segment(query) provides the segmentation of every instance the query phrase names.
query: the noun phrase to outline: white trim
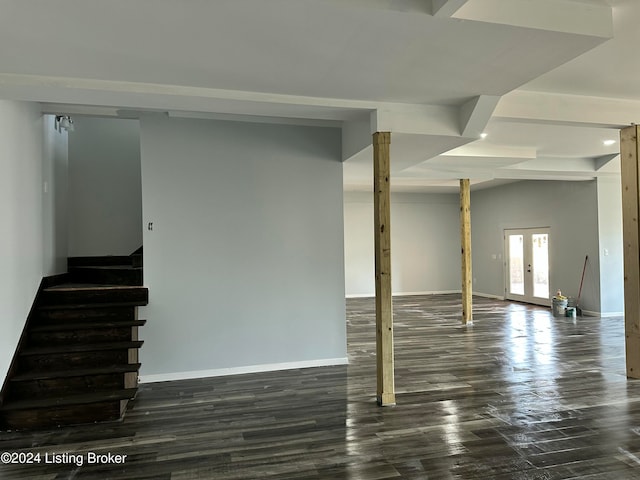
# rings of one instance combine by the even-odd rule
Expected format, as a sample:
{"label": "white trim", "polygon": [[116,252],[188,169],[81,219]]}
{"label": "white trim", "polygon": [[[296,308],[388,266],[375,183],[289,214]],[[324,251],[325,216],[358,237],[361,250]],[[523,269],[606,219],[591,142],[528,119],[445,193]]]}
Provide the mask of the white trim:
{"label": "white trim", "polygon": [[266,364],[205,370],[167,373],[161,374],[142,375],[138,378],[140,383],[149,383],[213,377],[251,373],[257,373],[291,369],[306,368],[327,366],[344,365],[348,364],[348,357],[342,357],[340,358],[333,358],[293,362]]}
{"label": "white trim", "polygon": [[583,316],[598,317],[605,318],[616,317],[620,316],[624,317],[624,312],[606,312],[604,313],[596,311],[582,310]]}
{"label": "white trim", "polygon": [[491,299],[501,300],[505,300],[505,297],[503,296],[478,292],[473,292],[473,295],[476,296]]}
{"label": "white trim", "polygon": [[392,296],[407,296],[426,295],[430,295],[453,294],[462,294],[461,290],[445,290],[441,291],[433,291],[411,292],[405,292],[393,293]]}
{"label": "white trim", "polygon": [[[448,294],[461,294],[461,290],[444,290],[442,291],[430,291],[408,292],[396,292],[392,293],[392,296],[410,296],[425,295]],[[366,294],[348,294],[344,297],[349,298],[371,298],[375,297],[375,293],[368,293]]]}

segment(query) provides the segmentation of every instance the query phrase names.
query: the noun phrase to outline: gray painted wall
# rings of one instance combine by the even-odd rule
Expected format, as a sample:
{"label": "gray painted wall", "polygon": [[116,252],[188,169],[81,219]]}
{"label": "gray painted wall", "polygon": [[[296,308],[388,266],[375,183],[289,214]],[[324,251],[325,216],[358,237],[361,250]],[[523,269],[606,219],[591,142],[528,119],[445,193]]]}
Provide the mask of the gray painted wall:
{"label": "gray painted wall", "polygon": [[622,194],[620,176],[599,178],[597,179],[598,196],[598,215],[600,274],[601,312],[605,314],[623,314],[624,308],[624,272],[622,226]]}
{"label": "gray painted wall", "polygon": [[42,185],[44,126],[38,106],[33,104],[0,100],[0,313],[0,383],[4,380],[19,338],[43,274],[44,257],[43,248],[44,234],[43,230]]}
{"label": "gray painted wall", "polygon": [[142,380],[208,375],[226,369],[307,362],[330,363],[344,362],[346,355],[346,332],[344,290],[341,138],[337,129],[167,118],[159,115],[141,118],[141,138],[144,223],[153,222],[153,231],[144,230],[145,284],[150,288],[150,303],[140,314],[150,320],[144,328],[145,345],[142,351]]}
{"label": "gray painted wall", "polygon": [[[459,231],[460,225],[459,196],[455,194],[426,194],[392,193],[391,204],[392,287],[394,294],[457,291],[461,289]],[[345,287],[347,296],[371,296],[375,295],[374,261],[373,193],[346,192],[344,205],[345,227]]]}
{"label": "gray painted wall", "polygon": [[69,134],[69,215],[69,256],[100,255],[128,255],[142,245],[142,201],[140,163],[139,122],[135,120],[83,117],[74,117],[75,130]]}
{"label": "gray painted wall", "polygon": [[55,130],[54,116],[46,115],[44,119],[44,140],[43,177],[43,193],[42,198],[44,241],[44,275],[52,275],[67,272],[68,234],[67,212],[68,208],[68,135],[65,131],[59,132]]}
{"label": "gray painted wall", "polygon": [[575,182],[553,181],[524,181],[494,188],[472,192],[471,201],[474,291],[499,296],[504,296],[504,278],[503,259],[504,251],[503,231],[510,228],[550,227],[550,292],[560,289],[568,295],[577,297],[585,255],[590,255],[583,288],[581,305],[584,310],[600,312],[600,291],[598,241],[598,203],[596,181]]}

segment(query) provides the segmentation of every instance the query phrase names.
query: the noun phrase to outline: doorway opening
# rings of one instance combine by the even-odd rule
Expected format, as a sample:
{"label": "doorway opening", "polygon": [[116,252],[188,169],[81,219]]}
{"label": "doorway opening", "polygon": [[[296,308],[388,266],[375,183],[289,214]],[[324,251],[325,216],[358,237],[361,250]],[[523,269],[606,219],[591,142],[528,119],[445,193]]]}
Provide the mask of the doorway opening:
{"label": "doorway opening", "polygon": [[544,228],[507,229],[504,235],[505,242],[506,276],[505,294],[506,299],[541,305],[548,305],[550,297],[549,280],[549,267],[550,228]]}

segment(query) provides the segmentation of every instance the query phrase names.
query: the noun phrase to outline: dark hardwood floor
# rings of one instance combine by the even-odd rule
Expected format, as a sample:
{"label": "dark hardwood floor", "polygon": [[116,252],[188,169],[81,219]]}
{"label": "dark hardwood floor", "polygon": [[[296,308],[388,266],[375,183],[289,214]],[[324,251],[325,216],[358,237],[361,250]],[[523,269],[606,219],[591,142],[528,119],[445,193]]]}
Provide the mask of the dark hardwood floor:
{"label": "dark hardwood floor", "polygon": [[[460,326],[460,297],[438,295],[394,298],[397,407],[379,408],[375,401],[375,335],[373,299],[348,299],[349,366],[327,367],[142,385],[123,422],[32,432],[0,432],[0,452],[41,454],[41,464],[0,465],[1,479],[353,479],[370,480],[393,479],[640,479],[640,381],[625,379],[623,322],[621,318],[553,318],[549,309],[475,298],[473,327]],[[90,453],[127,455],[123,463],[86,464]],[[51,457],[55,453],[66,453],[77,457]]]}

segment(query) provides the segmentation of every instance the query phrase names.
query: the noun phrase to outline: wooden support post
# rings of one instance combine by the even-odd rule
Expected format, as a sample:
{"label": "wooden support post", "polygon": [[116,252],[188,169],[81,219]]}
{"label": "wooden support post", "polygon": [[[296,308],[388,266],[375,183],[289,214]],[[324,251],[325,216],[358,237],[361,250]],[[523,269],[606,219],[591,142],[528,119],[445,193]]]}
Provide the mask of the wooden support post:
{"label": "wooden support post", "polygon": [[374,191],[375,267],[376,313],[376,347],[377,369],[377,401],[380,406],[395,405],[394,370],[392,301],[391,276],[390,218],[390,132],[375,132],[373,136],[374,164]]}
{"label": "wooden support post", "polygon": [[624,279],[625,328],[626,370],[627,377],[634,378],[640,378],[640,264],[639,247],[640,229],[638,221],[640,217],[639,146],[638,140],[640,131],[640,127],[634,125],[621,130],[620,139],[621,161],[622,202],[623,224]]}
{"label": "wooden support post", "polygon": [[471,243],[470,193],[470,179],[460,179],[460,212],[461,234],[461,263],[462,285],[462,324],[471,324],[473,320],[472,313],[472,266]]}

